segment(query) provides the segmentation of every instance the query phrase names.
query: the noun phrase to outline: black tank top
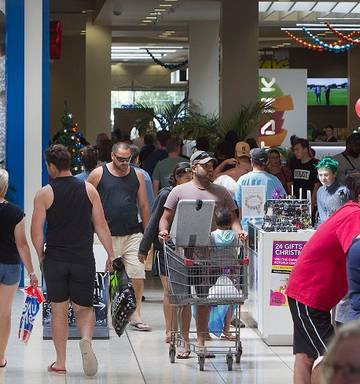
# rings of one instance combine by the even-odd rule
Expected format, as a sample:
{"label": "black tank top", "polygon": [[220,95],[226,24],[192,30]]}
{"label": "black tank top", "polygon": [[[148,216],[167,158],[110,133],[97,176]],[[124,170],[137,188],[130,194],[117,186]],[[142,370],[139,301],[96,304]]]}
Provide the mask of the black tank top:
{"label": "black tank top", "polygon": [[46,213],[47,224],[46,233],[46,247],[45,256],[54,260],[70,262],[80,264],[89,262],[89,260],[94,260],[93,251],[93,239],[94,229],[92,221],[92,204],[87,195],[85,182],[72,176],[55,178],[49,184],[54,192],[54,201]]}
{"label": "black tank top", "polygon": [[115,176],[111,174],[106,165],[103,165],[103,173],[97,188],[101,199],[105,214],[109,227],[112,236],[123,236],[141,232],[141,225],[139,222],[138,216],[137,195],[139,187],[139,182],[135,170],[131,167],[128,175],[124,176]]}

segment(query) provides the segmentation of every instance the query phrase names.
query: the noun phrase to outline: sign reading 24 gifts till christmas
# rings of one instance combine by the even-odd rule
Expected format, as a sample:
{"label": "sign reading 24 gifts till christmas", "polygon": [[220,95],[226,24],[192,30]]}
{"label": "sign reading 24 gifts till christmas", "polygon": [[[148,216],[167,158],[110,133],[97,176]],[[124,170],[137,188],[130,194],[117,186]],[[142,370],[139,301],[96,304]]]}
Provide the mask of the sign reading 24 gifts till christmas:
{"label": "sign reading 24 gifts till christmas", "polygon": [[285,294],[290,273],[295,264],[298,257],[306,242],[304,241],[273,241],[272,263],[270,289],[270,306],[286,306],[288,305],[286,293]]}
{"label": "sign reading 24 gifts till christmas", "polygon": [[286,271],[290,273],[292,269],[295,264],[298,257],[306,242],[304,241],[273,241],[272,266],[272,272],[282,271]]}

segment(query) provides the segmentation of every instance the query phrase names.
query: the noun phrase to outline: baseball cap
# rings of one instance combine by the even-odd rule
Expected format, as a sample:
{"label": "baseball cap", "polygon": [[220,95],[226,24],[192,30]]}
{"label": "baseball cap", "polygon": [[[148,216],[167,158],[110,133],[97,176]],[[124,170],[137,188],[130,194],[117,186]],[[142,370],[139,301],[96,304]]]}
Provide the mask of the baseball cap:
{"label": "baseball cap", "polygon": [[267,163],[268,159],[268,155],[265,149],[261,148],[255,148],[250,151],[250,158],[255,162],[264,165]]}
{"label": "baseball cap", "polygon": [[238,141],[235,147],[235,156],[237,157],[241,157],[245,156],[250,158],[250,147],[248,143],[241,141],[239,143]]}
{"label": "baseball cap", "polygon": [[197,164],[205,164],[210,161],[215,161],[213,162],[217,163],[216,159],[207,152],[205,151],[195,151],[190,158],[190,164],[191,166]]}

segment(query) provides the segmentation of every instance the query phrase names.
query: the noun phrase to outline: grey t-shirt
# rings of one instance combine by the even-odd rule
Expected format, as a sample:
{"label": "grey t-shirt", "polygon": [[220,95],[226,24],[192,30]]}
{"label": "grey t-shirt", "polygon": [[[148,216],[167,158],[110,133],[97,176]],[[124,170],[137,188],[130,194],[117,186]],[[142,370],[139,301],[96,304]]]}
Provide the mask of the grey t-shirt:
{"label": "grey t-shirt", "polygon": [[332,157],[339,162],[339,164],[337,172],[337,178],[338,182],[342,185],[345,185],[345,181],[347,176],[350,176],[355,174],[359,174],[360,177],[360,156],[357,158],[351,157],[353,156],[346,155],[345,156],[343,152]]}
{"label": "grey t-shirt", "polygon": [[[183,199],[191,199],[198,200],[196,199],[207,200],[214,200],[217,207],[221,206],[226,208],[231,211],[235,211],[237,207],[229,192],[223,187],[212,183],[209,184],[208,188],[204,189],[199,186],[192,181],[182,184],[173,188],[168,197],[163,207],[176,211],[177,206],[178,202]],[[215,228],[213,222],[213,230]]]}

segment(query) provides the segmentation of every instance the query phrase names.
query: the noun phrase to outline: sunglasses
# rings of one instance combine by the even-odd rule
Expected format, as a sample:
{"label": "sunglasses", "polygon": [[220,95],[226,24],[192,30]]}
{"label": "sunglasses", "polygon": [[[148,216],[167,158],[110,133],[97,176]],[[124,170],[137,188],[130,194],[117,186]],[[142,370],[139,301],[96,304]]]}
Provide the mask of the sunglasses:
{"label": "sunglasses", "polygon": [[179,170],[176,175],[179,176],[181,176],[188,173],[192,173],[192,169],[190,168],[184,168],[186,169]]}
{"label": "sunglasses", "polygon": [[114,156],[118,162],[125,162],[129,163],[131,159],[131,156],[127,157],[116,156],[114,153]]}
{"label": "sunglasses", "polygon": [[197,156],[193,161],[201,160],[209,157],[212,157],[212,155],[210,155],[210,154],[206,152],[203,152]]}

